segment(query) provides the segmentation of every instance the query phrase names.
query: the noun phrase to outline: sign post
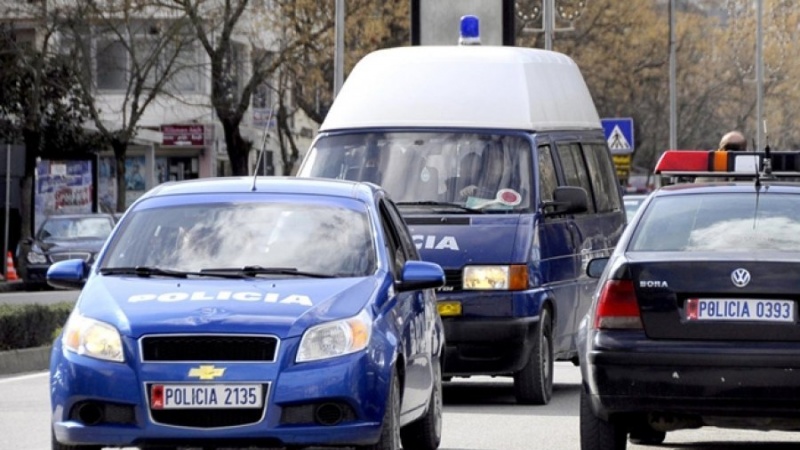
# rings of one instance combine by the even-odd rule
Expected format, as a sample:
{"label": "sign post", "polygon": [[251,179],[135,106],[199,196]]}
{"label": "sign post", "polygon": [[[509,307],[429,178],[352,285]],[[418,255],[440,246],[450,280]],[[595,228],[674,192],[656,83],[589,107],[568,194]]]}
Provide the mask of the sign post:
{"label": "sign post", "polygon": [[630,175],[632,156],[635,149],[633,122],[633,118],[606,118],[601,120],[606,140],[612,155],[619,180],[626,182]]}

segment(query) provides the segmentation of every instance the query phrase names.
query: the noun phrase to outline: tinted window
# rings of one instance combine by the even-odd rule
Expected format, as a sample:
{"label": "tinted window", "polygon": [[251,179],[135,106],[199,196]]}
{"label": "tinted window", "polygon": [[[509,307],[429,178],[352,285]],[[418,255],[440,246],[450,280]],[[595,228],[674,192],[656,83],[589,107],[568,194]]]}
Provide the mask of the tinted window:
{"label": "tinted window", "polygon": [[376,258],[365,205],[358,203],[349,208],[324,203],[298,201],[222,203],[200,203],[160,208],[140,209],[131,212],[124,222],[121,235],[116,236],[100,267],[121,267],[146,266],[191,271],[213,268],[240,268],[244,266],[281,267],[341,276],[364,276],[374,272]]}
{"label": "tinted window", "polygon": [[586,211],[590,213],[596,211],[592,199],[593,193],[587,170],[581,154],[581,148],[577,143],[569,144],[561,143],[557,145],[557,151],[561,162],[566,184],[570,186],[582,187],[587,193],[589,200]]}
{"label": "tinted window", "polygon": [[112,219],[105,217],[51,217],[44,222],[38,234],[39,240],[54,239],[69,239],[96,238],[105,239],[109,235],[113,227]]}
{"label": "tinted window", "polygon": [[742,251],[747,252],[770,251],[800,251],[800,195],[782,194],[718,193],[656,197],[651,201],[641,217],[628,249],[639,251]]}
{"label": "tinted window", "polygon": [[592,187],[594,191],[596,207],[598,212],[605,212],[620,210],[619,195],[619,186],[611,158],[606,146],[602,144],[591,144],[583,146]]}
{"label": "tinted window", "polygon": [[553,201],[553,193],[558,184],[556,172],[551,150],[550,146],[540,146],[538,149],[538,161],[539,165],[538,169],[539,185],[539,192],[542,201]]}

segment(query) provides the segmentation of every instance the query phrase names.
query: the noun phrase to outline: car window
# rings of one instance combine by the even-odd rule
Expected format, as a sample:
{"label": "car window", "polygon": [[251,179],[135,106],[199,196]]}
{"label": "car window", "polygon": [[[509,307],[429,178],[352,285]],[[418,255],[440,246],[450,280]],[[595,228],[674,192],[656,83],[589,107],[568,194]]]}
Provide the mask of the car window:
{"label": "car window", "polygon": [[549,145],[543,145],[538,147],[538,168],[539,190],[541,201],[545,202],[553,200],[553,193],[558,184],[556,172],[551,149]]}
{"label": "car window", "polygon": [[281,267],[340,276],[365,276],[375,271],[375,253],[366,206],[338,206],[327,203],[275,201],[271,202],[205,203],[132,211],[126,220],[124,232],[113,240],[100,267],[122,267],[145,266],[178,270],[195,271],[211,268],[238,268],[246,266]]}
{"label": "car window", "polygon": [[619,184],[611,158],[606,145],[602,144],[590,144],[583,147],[592,187],[595,194],[595,200],[598,212],[605,212],[616,211],[620,209],[619,192]]}
{"label": "car window", "polygon": [[592,199],[593,193],[587,170],[581,154],[581,147],[576,143],[558,143],[556,148],[562,167],[566,183],[569,186],[581,187],[585,190],[589,199],[587,206],[587,213],[591,213],[595,212],[595,207]]}
{"label": "car window", "polygon": [[629,247],[630,251],[731,251],[748,252],[771,251],[800,251],[800,196],[787,194],[715,193],[656,197],[652,200],[638,223]]}
{"label": "car window", "polygon": [[385,202],[380,201],[380,210],[381,222],[386,238],[387,249],[391,259],[392,269],[396,277],[399,277],[402,272],[403,267],[407,259],[407,254],[403,247],[402,239],[398,230],[394,224]]}

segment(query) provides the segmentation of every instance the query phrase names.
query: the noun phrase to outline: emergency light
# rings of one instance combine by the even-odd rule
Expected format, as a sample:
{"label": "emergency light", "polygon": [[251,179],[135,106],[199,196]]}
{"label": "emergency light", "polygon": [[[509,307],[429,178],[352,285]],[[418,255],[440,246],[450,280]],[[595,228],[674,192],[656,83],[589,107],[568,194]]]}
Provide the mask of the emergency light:
{"label": "emergency light", "polygon": [[800,151],[770,151],[768,160],[764,157],[768,152],[752,152],[717,150],[708,151],[704,150],[666,150],[661,156],[655,167],[655,173],[668,176],[687,176],[724,177],[733,175],[740,176],[752,176],[761,175],[765,168],[771,163],[771,175],[777,177],[800,177]]}
{"label": "emergency light", "polygon": [[479,22],[478,17],[473,15],[466,15],[461,17],[460,22],[460,30],[459,45],[480,45]]}

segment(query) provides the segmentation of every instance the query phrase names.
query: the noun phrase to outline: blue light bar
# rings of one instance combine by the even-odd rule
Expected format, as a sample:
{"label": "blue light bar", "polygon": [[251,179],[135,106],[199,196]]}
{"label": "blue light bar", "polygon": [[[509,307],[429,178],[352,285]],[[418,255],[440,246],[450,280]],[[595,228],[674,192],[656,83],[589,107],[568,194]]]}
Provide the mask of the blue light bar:
{"label": "blue light bar", "polygon": [[480,45],[479,21],[478,17],[473,15],[466,15],[461,17],[460,24],[460,30],[459,45]]}

